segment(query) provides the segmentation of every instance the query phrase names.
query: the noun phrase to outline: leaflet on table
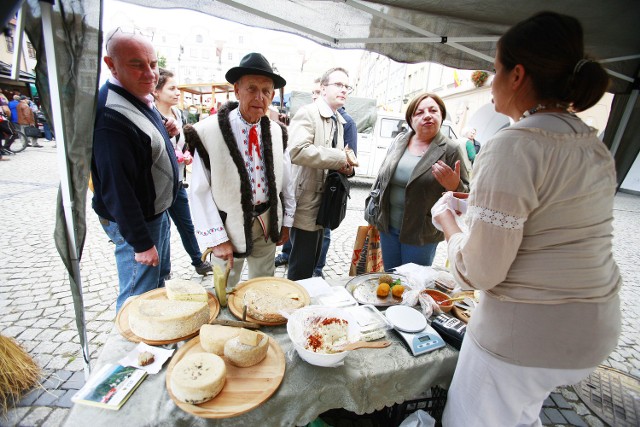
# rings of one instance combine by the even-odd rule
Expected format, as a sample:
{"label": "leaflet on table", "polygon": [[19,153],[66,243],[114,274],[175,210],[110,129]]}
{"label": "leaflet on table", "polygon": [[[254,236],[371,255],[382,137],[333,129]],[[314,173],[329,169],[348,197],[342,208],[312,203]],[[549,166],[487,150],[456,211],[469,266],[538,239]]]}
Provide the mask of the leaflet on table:
{"label": "leaflet on table", "polygon": [[[142,342],[124,357],[117,362],[123,366],[132,366],[144,370],[149,374],[156,374],[161,370],[164,363],[167,360],[171,357],[175,350],[173,349],[165,349],[148,345],[148,344]],[[139,354],[145,352],[145,351],[154,354],[154,362],[145,366],[141,366],[138,361]]]}
{"label": "leaflet on table", "polygon": [[137,368],[111,364],[107,364],[100,369],[72,398],[72,402],[113,410],[119,410],[135,390],[142,382],[147,375],[146,371]]}
{"label": "leaflet on table", "polygon": [[315,277],[296,281],[297,283],[305,288],[309,294],[310,297],[313,298],[319,295],[330,292],[332,287],[323,278],[319,277]]}
{"label": "leaflet on table", "polygon": [[343,286],[332,286],[321,277],[316,277],[314,278],[306,279],[297,281],[297,283],[304,287],[307,291],[312,299],[313,305],[320,305],[332,307],[344,307],[357,305],[357,301],[353,297]]}

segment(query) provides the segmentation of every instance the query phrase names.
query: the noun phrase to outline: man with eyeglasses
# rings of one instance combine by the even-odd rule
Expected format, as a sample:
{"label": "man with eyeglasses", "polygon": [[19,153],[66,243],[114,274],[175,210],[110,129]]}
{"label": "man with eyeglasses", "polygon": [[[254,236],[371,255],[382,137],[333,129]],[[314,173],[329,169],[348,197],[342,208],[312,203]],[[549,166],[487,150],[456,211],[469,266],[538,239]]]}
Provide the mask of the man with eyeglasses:
{"label": "man with eyeglasses", "polygon": [[286,80],[275,73],[269,61],[260,53],[250,53],[241,59],[239,66],[229,69],[225,76],[228,82],[234,85],[234,92],[239,102],[229,102],[220,108],[217,115],[211,116],[192,126],[185,127],[185,138],[188,145],[195,148],[192,175],[190,201],[195,229],[200,245],[210,248],[213,254],[212,263],[223,267],[225,262],[232,268],[226,284],[229,288],[239,283],[245,259],[247,260],[249,279],[259,277],[272,277],[275,271],[274,260],[277,245],[281,245],[288,240],[296,206],[290,177],[291,165],[286,151],[287,137],[285,128],[269,118],[268,112],[276,90],[285,86]]}
{"label": "man with eyeglasses", "polygon": [[174,202],[178,188],[178,164],[169,138],[180,131],[171,119],[165,123],[153,104],[152,93],[156,86],[159,74],[157,58],[152,44],[141,35],[126,33],[119,28],[109,33],[104,61],[110,70],[112,77],[100,88],[94,129],[91,173],[94,190],[92,205],[106,234],[115,245],[115,255],[119,280],[119,293],[116,304],[117,312],[127,298],[161,287],[170,271],[170,225],[167,210]]}
{"label": "man with eyeglasses", "polygon": [[313,103],[300,108],[292,120],[289,130],[291,144],[289,149],[293,170],[296,199],[296,212],[291,232],[292,250],[289,258],[288,279],[299,280],[312,277],[322,249],[324,227],[316,223],[324,189],[324,182],[328,170],[335,170],[347,176],[353,176],[354,168],[349,162],[344,149],[344,119],[337,110],[345,104],[348,93],[352,90],[348,83],[349,79],[347,71],[342,68],[332,68],[325,72],[320,81],[321,91],[320,97]]}

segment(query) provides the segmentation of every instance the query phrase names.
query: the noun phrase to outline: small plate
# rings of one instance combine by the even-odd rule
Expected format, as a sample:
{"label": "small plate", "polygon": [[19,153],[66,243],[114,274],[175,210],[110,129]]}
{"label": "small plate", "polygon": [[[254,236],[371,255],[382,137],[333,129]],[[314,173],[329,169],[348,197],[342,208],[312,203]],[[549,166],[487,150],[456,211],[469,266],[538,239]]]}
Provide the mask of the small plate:
{"label": "small plate", "polygon": [[413,308],[406,306],[400,305],[390,307],[387,309],[385,314],[387,318],[396,329],[410,333],[414,333],[422,331],[426,328],[427,324],[426,318],[424,316],[421,312]]}
{"label": "small plate", "polygon": [[391,276],[394,280],[399,279],[406,288],[412,288],[412,284],[407,277],[396,273],[368,273],[354,277],[346,283],[345,287],[360,304],[369,304],[380,307],[397,305],[402,303],[402,298],[394,298],[391,293],[386,297],[378,297],[376,291],[379,284],[379,280],[380,276],[387,274]]}

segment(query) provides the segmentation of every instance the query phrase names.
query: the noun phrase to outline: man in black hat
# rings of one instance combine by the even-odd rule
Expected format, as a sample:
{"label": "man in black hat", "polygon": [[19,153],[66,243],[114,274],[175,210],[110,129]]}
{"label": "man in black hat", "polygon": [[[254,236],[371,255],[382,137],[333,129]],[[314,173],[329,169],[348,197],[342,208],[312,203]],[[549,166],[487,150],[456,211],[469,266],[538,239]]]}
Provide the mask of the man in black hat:
{"label": "man in black hat", "polygon": [[214,256],[212,262],[221,265],[228,263],[232,268],[227,284],[231,287],[239,282],[245,257],[248,261],[249,278],[273,276],[275,268],[273,263],[276,247],[287,241],[295,210],[295,202],[290,177],[290,162],[286,148],[286,129],[268,118],[268,110],[277,89],[284,87],[286,81],[274,72],[266,58],[258,53],[250,53],[242,59],[239,66],[229,69],[225,78],[234,85],[234,92],[239,102],[229,102],[221,108],[218,113],[192,126],[186,126],[184,130],[186,141],[193,151],[192,180],[190,203],[196,232],[200,245],[211,249]]}

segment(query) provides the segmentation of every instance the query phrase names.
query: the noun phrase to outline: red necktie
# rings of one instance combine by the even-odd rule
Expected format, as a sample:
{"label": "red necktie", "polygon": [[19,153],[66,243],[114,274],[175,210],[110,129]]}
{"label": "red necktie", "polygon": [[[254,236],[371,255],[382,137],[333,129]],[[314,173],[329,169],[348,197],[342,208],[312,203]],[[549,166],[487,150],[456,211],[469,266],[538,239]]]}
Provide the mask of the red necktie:
{"label": "red necktie", "polygon": [[252,126],[250,129],[249,134],[249,153],[252,157],[253,155],[253,150],[255,147],[258,157],[261,158],[260,148],[259,144],[259,140],[257,132],[256,126]]}

